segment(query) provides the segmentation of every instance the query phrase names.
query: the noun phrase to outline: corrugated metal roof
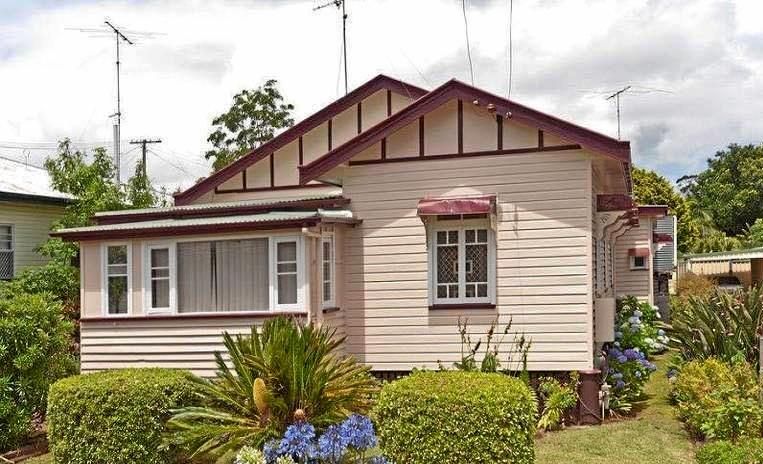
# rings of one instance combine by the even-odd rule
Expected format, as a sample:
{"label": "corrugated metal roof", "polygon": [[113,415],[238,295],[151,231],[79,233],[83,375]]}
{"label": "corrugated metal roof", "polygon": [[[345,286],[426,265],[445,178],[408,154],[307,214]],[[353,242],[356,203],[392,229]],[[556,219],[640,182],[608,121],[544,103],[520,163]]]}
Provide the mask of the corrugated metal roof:
{"label": "corrugated metal roof", "polygon": [[192,205],[151,208],[101,212],[95,214],[96,217],[105,217],[121,215],[174,212],[175,211],[185,211],[189,212],[198,211],[211,211],[219,209],[276,204],[280,205],[299,202],[315,200],[337,199],[342,198],[340,188],[337,191],[320,195],[319,194],[275,200],[276,199],[262,200],[245,200],[228,202],[197,204]]}
{"label": "corrugated metal roof", "polygon": [[682,259],[696,261],[713,261],[736,260],[763,258],[763,247],[756,247],[758,248],[753,248],[720,252],[705,253],[699,254],[686,254],[682,256]]}
{"label": "corrugated metal roof", "polygon": [[50,176],[46,170],[17,161],[0,157],[0,192],[15,195],[47,198],[67,200],[74,198],[70,195],[59,192],[52,188]]}
{"label": "corrugated metal roof", "polygon": [[257,214],[215,217],[176,219],[174,218],[102,225],[98,225],[57,230],[55,234],[73,234],[103,232],[148,230],[155,229],[208,226],[236,224],[260,223],[289,221],[295,221],[311,219],[339,219],[350,220],[354,218],[350,210],[315,210],[303,212],[270,212]]}

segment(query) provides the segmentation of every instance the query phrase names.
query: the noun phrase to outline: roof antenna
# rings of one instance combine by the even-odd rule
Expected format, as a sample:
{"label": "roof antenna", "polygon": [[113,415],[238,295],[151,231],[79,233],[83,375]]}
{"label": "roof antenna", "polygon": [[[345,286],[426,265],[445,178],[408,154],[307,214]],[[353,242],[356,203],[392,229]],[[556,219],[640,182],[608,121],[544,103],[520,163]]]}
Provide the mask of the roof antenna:
{"label": "roof antenna", "polygon": [[621,138],[621,129],[620,106],[620,95],[628,91],[632,87],[629,85],[617,91],[611,95],[606,98],[606,100],[610,100],[614,98],[616,102],[617,114],[617,137],[619,141]]}
{"label": "roof antenna", "polygon": [[348,76],[347,53],[347,41],[346,28],[348,16],[345,8],[346,4],[346,0],[334,0],[317,6],[313,8],[313,12],[333,5],[337,7],[337,9],[341,8],[342,16],[342,29],[344,73],[345,95],[348,94]]}
{"label": "roof antenna", "polygon": [[[509,0],[509,10],[508,33],[508,72],[507,95],[507,100],[510,105],[512,87],[513,67],[513,0]],[[507,111],[506,117],[510,119],[512,115],[511,111]]]}

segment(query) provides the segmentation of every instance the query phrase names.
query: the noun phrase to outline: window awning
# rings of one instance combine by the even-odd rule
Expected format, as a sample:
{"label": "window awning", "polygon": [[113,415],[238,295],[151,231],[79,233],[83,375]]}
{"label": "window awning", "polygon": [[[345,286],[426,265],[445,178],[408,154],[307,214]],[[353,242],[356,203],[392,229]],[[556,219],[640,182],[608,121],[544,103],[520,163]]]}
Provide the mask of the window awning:
{"label": "window awning", "polygon": [[647,257],[651,254],[649,248],[632,248],[628,250],[628,254],[629,256],[642,257]]}
{"label": "window awning", "polygon": [[418,206],[418,216],[444,215],[465,214],[490,214],[495,212],[496,197],[493,195],[488,196],[471,197],[438,199],[424,199],[419,201]]}
{"label": "window awning", "polygon": [[654,233],[653,236],[653,242],[658,243],[671,243],[673,242],[673,238],[670,234],[662,233]]}

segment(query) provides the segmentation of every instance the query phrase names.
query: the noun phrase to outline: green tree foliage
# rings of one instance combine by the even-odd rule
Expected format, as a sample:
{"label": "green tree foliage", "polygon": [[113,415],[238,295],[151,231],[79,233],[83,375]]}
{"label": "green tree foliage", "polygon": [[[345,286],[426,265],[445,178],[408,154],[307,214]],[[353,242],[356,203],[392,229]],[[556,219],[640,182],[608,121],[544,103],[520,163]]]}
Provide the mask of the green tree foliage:
{"label": "green tree foliage", "polygon": [[263,86],[253,90],[244,90],[234,96],[233,106],[226,112],[216,117],[212,122],[214,130],[207,139],[214,147],[205,154],[206,159],[213,159],[213,167],[215,171],[220,169],[263,143],[272,139],[278,130],[289,127],[294,123],[291,113],[294,108],[292,104],[284,103],[283,97],[278,89],[276,80],[267,80]]}
{"label": "green tree foliage", "polygon": [[344,337],[337,337],[334,328],[307,326],[286,318],[268,320],[259,331],[253,326],[249,336],[224,334],[224,342],[230,362],[220,353],[216,353],[217,377],[210,382],[201,381],[202,392],[209,406],[181,408],[168,422],[171,432],[169,442],[193,451],[192,457],[209,455],[215,457],[238,449],[245,445],[262,446],[266,440],[281,437],[287,426],[297,420],[306,420],[320,429],[342,421],[353,413],[365,413],[371,408],[371,396],[377,391],[377,385],[368,368],[359,364],[351,357],[339,354],[337,350],[344,341]]}
{"label": "green tree foliage", "polygon": [[683,185],[684,192],[695,201],[700,208],[709,212],[716,226],[722,231],[731,236],[742,235],[747,227],[763,216],[763,144],[757,146],[730,144],[726,150],[718,151],[713,158],[707,160],[707,169],[694,176],[687,176],[679,180]]}
{"label": "green tree foliage", "polygon": [[18,445],[30,430],[33,414],[44,414],[48,388],[56,380],[74,372],[76,364],[69,352],[70,336],[74,325],[63,317],[63,307],[48,294],[29,294],[11,290],[3,286],[0,290],[0,452]]}

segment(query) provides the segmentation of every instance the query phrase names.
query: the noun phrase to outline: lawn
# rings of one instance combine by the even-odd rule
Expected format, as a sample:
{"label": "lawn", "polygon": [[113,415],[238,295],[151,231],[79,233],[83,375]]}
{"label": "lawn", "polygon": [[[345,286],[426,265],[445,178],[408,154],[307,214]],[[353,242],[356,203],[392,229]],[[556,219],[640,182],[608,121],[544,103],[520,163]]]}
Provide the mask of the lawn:
{"label": "lawn", "polygon": [[644,407],[635,418],[611,422],[601,426],[589,427],[572,427],[563,431],[550,433],[536,441],[536,464],[554,464],[563,462],[567,464],[671,464],[694,463],[695,446],[676,417],[667,397],[669,386],[665,373],[666,356],[656,360],[658,368],[646,386],[646,392],[649,398]]}

